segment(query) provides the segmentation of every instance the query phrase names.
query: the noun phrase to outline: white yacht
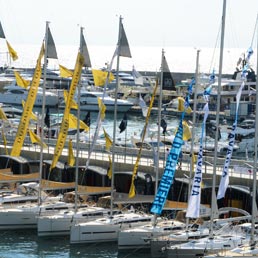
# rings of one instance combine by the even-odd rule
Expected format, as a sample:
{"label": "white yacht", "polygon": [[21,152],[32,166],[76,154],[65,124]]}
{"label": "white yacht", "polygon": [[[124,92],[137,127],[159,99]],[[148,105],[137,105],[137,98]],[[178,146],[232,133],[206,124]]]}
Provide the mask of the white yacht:
{"label": "white yacht", "polygon": [[166,258],[176,258],[178,257],[183,258],[198,257],[202,257],[206,255],[218,253],[222,251],[231,250],[237,247],[250,241],[250,234],[246,232],[246,225],[241,225],[234,226],[230,224],[224,227],[222,231],[218,234],[212,237],[208,237],[202,238],[198,240],[192,240],[186,243],[180,244],[173,244],[163,249],[166,254]]}
{"label": "white yacht", "polygon": [[70,229],[73,224],[77,224],[83,222],[91,221],[109,215],[111,209],[106,209],[101,207],[89,206],[90,207],[85,207],[78,209],[78,211],[73,210],[63,211],[56,214],[39,216],[38,219],[38,225],[37,229],[38,233],[38,236],[59,236],[70,235]]}
{"label": "white yacht", "polygon": [[[22,101],[26,101],[27,99],[28,93],[28,89],[23,88],[13,84],[5,87],[4,86],[5,91],[1,93],[0,94],[0,102],[5,104],[18,105],[22,105]],[[45,105],[48,106],[53,107],[57,107],[59,103],[59,99],[58,95],[52,92],[46,90],[45,94],[46,98],[45,99]],[[34,106],[42,106],[43,98],[43,89],[39,87],[35,101]]]}
{"label": "white yacht", "polygon": [[137,227],[121,230],[118,235],[118,249],[136,249],[140,248],[141,249],[145,249],[150,248],[150,240],[155,237],[167,235],[172,232],[174,232],[180,230],[185,229],[185,223],[175,220],[164,220],[162,219],[155,224],[157,225],[150,224],[144,225]]}
{"label": "white yacht", "polygon": [[138,226],[149,223],[153,219],[153,215],[149,215],[144,213],[137,213],[133,211],[129,211],[121,214],[116,214],[110,217],[101,218],[93,221],[72,225],[70,235],[70,244],[87,243],[114,242],[118,241],[118,234],[120,230],[124,229]]}
{"label": "white yacht", "polygon": [[[103,91],[88,91],[82,90],[80,96],[80,110],[93,111],[99,111],[98,100],[98,96],[101,100],[103,96]],[[105,104],[106,108],[106,112],[113,112],[115,107],[115,99],[110,96],[106,93],[104,94],[103,103]],[[129,101],[120,99],[117,99],[117,111],[120,112],[125,112],[129,110],[133,105],[134,104]],[[60,105],[61,109],[65,107],[65,103],[63,101]],[[77,101],[78,103],[78,98],[76,94],[74,98],[76,103]]]}

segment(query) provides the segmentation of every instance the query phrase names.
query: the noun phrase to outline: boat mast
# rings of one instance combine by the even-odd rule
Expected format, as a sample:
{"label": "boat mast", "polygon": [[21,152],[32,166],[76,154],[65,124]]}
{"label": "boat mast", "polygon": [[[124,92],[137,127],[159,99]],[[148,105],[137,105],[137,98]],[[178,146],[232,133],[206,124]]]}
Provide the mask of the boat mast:
{"label": "boat mast", "polygon": [[251,239],[250,243],[252,244],[255,243],[255,239],[254,235],[255,231],[255,220],[257,213],[256,197],[256,193],[257,185],[256,187],[257,181],[257,155],[258,145],[257,147],[258,141],[258,109],[257,111],[258,103],[258,95],[257,91],[258,87],[258,77],[257,79],[258,71],[258,15],[257,18],[256,22],[257,40],[257,46],[256,50],[257,52],[257,56],[256,81],[256,96],[255,115],[255,137],[254,156],[253,175],[253,180],[252,199],[252,218],[251,235]]}
{"label": "boat mast", "polygon": [[[114,112],[113,129],[113,133],[112,152],[112,169],[111,188],[111,212],[110,210],[111,216],[113,215],[114,195],[114,180],[115,162],[114,164],[115,159],[115,155],[114,150],[115,150],[116,134],[116,129],[117,111],[117,95],[119,83],[119,72],[120,50],[121,47],[119,43],[118,45],[117,48],[117,59],[116,76],[116,80],[115,95]],[[118,42],[120,42],[121,36],[122,18],[120,15],[119,22],[119,27]]]}
{"label": "boat mast", "polygon": [[[218,131],[219,127],[220,105],[221,85],[222,71],[223,61],[224,41],[225,28],[226,10],[226,0],[223,0],[222,24],[221,34],[220,51],[219,71],[218,78],[218,88],[217,99],[216,120],[216,126],[217,124],[215,138],[214,155],[213,174],[212,185],[212,189],[211,210],[211,222],[218,216],[218,210],[216,196],[215,188],[216,186],[216,173],[217,165],[218,137],[219,133]],[[214,223],[210,223],[210,238],[214,237],[213,236],[213,224]]]}
{"label": "boat mast", "polygon": [[[41,119],[41,123],[40,127],[41,127],[40,135],[42,142],[44,138],[44,124],[45,108],[46,98],[45,94],[46,84],[47,63],[47,56],[48,46],[47,41],[48,43],[48,37],[49,21],[46,22],[45,41],[45,45],[44,60],[44,64],[43,83],[43,94]],[[40,147],[40,162],[39,175],[40,173],[39,188],[38,203],[40,206],[41,202],[41,182],[43,171],[43,144],[41,144]]]}
{"label": "boat mast", "polygon": [[[75,178],[75,212],[77,212],[78,208],[78,203],[77,205],[78,199],[78,186],[79,162],[79,150],[80,144],[79,146],[80,140],[80,103],[81,85],[81,79],[80,79],[77,86],[77,101],[78,105],[77,114],[77,126],[76,145],[76,159]],[[83,29],[81,26],[80,31],[80,46],[79,50],[82,55],[82,47],[83,49],[82,42]],[[86,171],[85,172],[86,174]]]}
{"label": "boat mast", "polygon": [[[196,63],[195,81],[194,98],[193,114],[192,127],[192,132],[191,130],[192,135],[190,153],[190,171],[189,175],[188,194],[188,201],[190,198],[191,192],[191,188],[192,176],[194,168],[193,164],[193,160],[192,156],[194,155],[194,150],[193,152],[194,144],[195,131],[196,123],[196,118],[197,100],[197,90],[199,78],[199,57],[200,51],[199,49],[197,50]],[[187,228],[189,224],[189,219],[187,216],[186,221]]]}

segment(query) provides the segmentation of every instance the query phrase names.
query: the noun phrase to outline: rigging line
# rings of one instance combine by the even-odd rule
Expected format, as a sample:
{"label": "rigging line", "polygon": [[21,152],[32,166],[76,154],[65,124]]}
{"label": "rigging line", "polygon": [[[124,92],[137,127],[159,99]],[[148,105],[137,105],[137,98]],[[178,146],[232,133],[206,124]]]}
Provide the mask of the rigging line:
{"label": "rigging line", "polygon": [[215,44],[214,49],[212,56],[210,70],[209,68],[209,73],[211,73],[212,69],[212,64],[214,68],[214,66],[215,66],[213,62],[214,62],[214,58],[215,54],[218,44],[219,38],[221,32],[222,22],[219,27],[218,33],[217,35]]}
{"label": "rigging line", "polygon": [[250,47],[251,46],[252,48],[254,39],[256,33],[256,29],[258,22],[258,13],[257,16],[255,25],[252,39]]}

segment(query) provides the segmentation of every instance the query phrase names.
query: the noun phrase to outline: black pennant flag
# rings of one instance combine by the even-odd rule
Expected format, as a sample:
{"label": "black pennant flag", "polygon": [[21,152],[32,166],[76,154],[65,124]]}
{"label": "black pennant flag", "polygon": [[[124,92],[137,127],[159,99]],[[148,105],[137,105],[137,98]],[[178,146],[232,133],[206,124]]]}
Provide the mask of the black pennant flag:
{"label": "black pennant flag", "polygon": [[50,129],[50,120],[49,107],[47,107],[44,121],[48,129],[49,127]]}
{"label": "black pennant flag", "polygon": [[125,113],[121,122],[119,126],[120,132],[121,133],[126,129],[127,125],[127,114]]}
{"label": "black pennant flag", "polygon": [[161,133],[165,134],[167,129],[167,124],[164,118],[162,118],[161,121],[161,127],[163,128],[163,132]]}
{"label": "black pennant flag", "polygon": [[[90,111],[89,110],[85,117],[83,121],[88,127],[90,127],[91,121],[90,115]],[[85,130],[83,129],[78,130],[81,132]]]}
{"label": "black pennant flag", "polygon": [[163,64],[163,78],[162,89],[165,90],[171,90],[176,91],[175,84],[171,73],[166,60],[165,56],[164,55]]}

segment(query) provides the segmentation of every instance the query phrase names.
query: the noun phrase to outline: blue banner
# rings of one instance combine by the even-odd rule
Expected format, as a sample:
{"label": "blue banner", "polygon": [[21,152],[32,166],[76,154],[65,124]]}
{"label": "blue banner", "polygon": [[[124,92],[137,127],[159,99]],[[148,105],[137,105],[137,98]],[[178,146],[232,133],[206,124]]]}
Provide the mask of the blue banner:
{"label": "blue banner", "polygon": [[178,161],[179,154],[180,154],[183,143],[183,124],[182,126],[183,114],[176,134],[170,151],[167,158],[166,165],[163,175],[160,182],[158,190],[151,208],[151,212],[160,215],[166,202],[168,193],[171,185],[173,181],[177,163]]}

